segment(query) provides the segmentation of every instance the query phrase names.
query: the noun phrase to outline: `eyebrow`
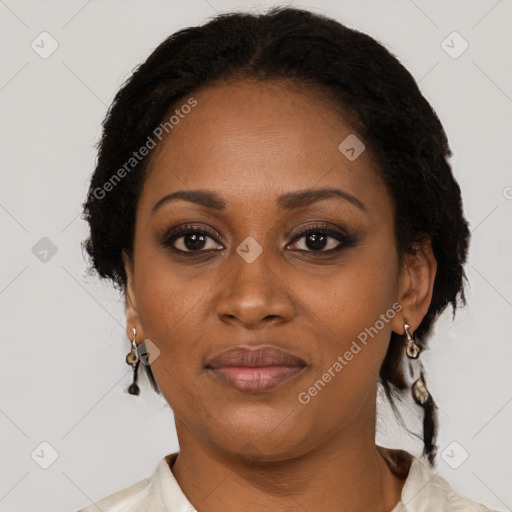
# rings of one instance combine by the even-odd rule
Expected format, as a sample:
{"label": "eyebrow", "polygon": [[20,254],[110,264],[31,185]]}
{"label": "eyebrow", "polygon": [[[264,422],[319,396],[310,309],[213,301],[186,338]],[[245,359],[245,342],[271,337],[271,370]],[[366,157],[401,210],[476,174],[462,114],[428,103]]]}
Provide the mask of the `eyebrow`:
{"label": "eyebrow", "polygon": [[[277,202],[278,207],[285,210],[290,210],[310,205],[318,201],[333,198],[338,198],[346,201],[356,206],[361,210],[366,211],[366,209],[362,202],[355,196],[343,190],[335,188],[324,188],[322,189],[312,189],[289,192],[278,197]],[[206,190],[183,190],[171,193],[161,198],[153,207],[151,213],[154,214],[161,206],[174,200],[182,200],[201,205],[207,208],[220,211],[226,209],[227,202],[220,196],[214,192]]]}

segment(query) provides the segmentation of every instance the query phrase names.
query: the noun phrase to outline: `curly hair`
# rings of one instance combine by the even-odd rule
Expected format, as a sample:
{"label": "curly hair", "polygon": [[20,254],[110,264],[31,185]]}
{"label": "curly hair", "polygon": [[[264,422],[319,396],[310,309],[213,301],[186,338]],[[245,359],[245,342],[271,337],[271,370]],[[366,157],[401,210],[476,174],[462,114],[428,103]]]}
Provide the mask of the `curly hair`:
{"label": "curly hair", "polygon": [[[84,206],[84,219],[90,224],[90,237],[83,243],[94,269],[102,278],[109,278],[121,291],[126,289],[126,275],[122,259],[122,251],[132,254],[137,203],[143,185],[149,157],[141,158],[130,172],[124,172],[122,182],[112,185],[112,179],[146,142],[148,137],[178,103],[195,91],[214,84],[248,80],[288,80],[315,88],[348,115],[376,158],[381,175],[394,203],[396,244],[399,257],[414,250],[419,242],[430,240],[437,263],[437,269],[430,308],[415,333],[418,344],[424,349],[434,321],[449,304],[455,309],[464,302],[464,270],[470,235],[463,211],[460,189],[454,178],[448,159],[451,153],[445,132],[434,110],[421,93],[413,77],[390,52],[374,39],[331,18],[297,8],[275,7],[262,14],[232,13],[218,15],[203,25],[180,30],[163,41],[126,81],[116,95],[104,120],[102,136],[98,144],[98,159]],[[401,362],[404,337],[392,332],[389,348],[380,370],[379,380],[398,419],[403,423],[394,400],[402,400],[407,387]],[[436,462],[437,408],[430,396],[424,407],[423,434],[424,452],[432,466]],[[143,365],[154,390],[159,390],[149,365]]]}

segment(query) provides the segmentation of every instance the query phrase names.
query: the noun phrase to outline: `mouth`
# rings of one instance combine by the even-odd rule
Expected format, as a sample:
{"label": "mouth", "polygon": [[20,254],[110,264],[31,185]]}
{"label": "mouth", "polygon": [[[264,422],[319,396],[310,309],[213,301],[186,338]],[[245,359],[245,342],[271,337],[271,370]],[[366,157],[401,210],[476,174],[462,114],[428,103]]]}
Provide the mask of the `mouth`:
{"label": "mouth", "polygon": [[300,374],[308,365],[304,360],[274,347],[260,347],[256,348],[238,347],[224,352],[210,360],[205,367],[209,372],[223,383],[243,393],[258,393],[268,391]]}

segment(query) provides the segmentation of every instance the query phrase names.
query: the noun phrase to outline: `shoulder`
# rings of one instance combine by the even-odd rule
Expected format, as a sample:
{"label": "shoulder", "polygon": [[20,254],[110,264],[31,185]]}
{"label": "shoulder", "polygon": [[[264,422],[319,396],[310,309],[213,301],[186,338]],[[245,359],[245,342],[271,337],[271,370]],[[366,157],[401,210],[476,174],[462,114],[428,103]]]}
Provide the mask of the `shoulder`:
{"label": "shoulder", "polygon": [[479,503],[475,502],[468,498],[461,496],[454,491],[445,479],[440,476],[436,470],[429,467],[421,460],[413,456],[408,477],[402,490],[401,507],[397,507],[397,511],[408,512],[496,512]]}
{"label": "shoulder", "polygon": [[135,507],[141,503],[147,494],[150,483],[150,479],[146,478],[126,488],[109,495],[79,510],[78,512],[98,512],[99,509],[103,512],[128,512],[135,509]]}
{"label": "shoulder", "polygon": [[119,512],[160,512],[164,510],[193,510],[169,468],[177,457],[178,451],[161,459],[151,477],[142,480],[82,508],[78,512]]}

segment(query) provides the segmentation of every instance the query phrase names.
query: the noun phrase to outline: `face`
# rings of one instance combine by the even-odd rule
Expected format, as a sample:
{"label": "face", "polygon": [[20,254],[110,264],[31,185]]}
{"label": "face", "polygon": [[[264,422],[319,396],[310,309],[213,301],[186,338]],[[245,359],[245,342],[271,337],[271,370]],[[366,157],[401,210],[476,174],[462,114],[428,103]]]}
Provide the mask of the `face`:
{"label": "face", "polygon": [[[161,391],[172,408],[178,428],[211,445],[231,453],[260,452],[275,460],[304,454],[335,434],[356,435],[363,429],[373,427],[378,373],[387,349],[391,331],[400,324],[397,302],[403,298],[410,274],[400,271],[395,245],[393,205],[368,148],[352,161],[337,146],[354,131],[338,112],[311,91],[300,90],[283,82],[220,85],[203,89],[192,95],[197,104],[153,151],[137,211],[133,257],[125,260],[128,276],[127,299],[127,332],[136,326],[138,342],[149,338],[161,352],[151,366]],[[213,358],[230,348],[272,346],[300,359],[299,367],[283,364],[270,368],[208,368]],[[193,196],[169,196],[179,191],[200,191]]]}

